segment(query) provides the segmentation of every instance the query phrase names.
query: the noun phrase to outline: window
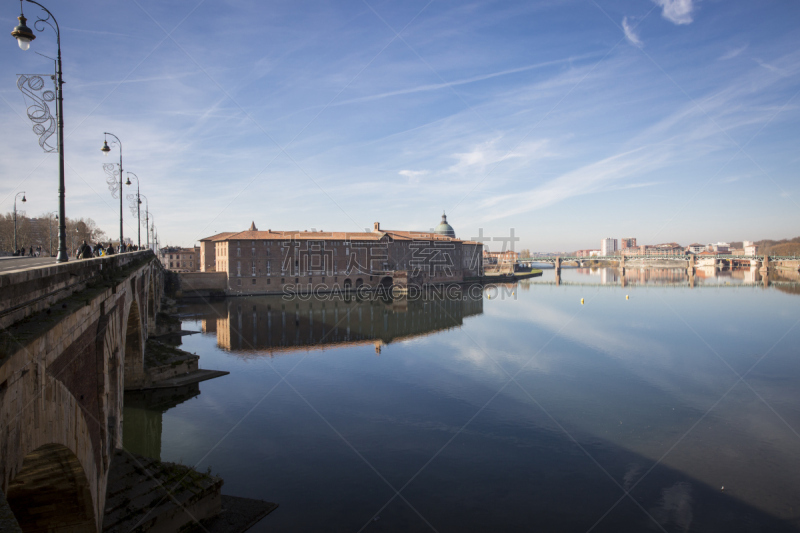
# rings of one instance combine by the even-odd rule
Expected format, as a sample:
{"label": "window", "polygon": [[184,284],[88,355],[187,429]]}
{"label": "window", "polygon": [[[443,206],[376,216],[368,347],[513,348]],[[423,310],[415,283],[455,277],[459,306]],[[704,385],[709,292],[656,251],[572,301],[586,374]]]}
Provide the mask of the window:
{"label": "window", "polygon": [[253,278],[252,280],[252,284],[255,285],[257,281],[256,278]]}
{"label": "window", "polygon": [[241,277],[241,262],[239,261],[237,261],[237,276],[240,277]]}
{"label": "window", "polygon": [[296,278],[295,281],[296,284],[299,284],[299,278]]}
{"label": "window", "polygon": [[281,283],[285,283],[285,278],[281,278]]}
{"label": "window", "polygon": [[241,249],[239,248],[237,248],[237,257],[241,257]]}
{"label": "window", "polygon": [[241,279],[237,279],[237,286],[241,286]]}
{"label": "window", "polygon": [[270,284],[271,283],[271,279],[268,278],[267,280],[267,284]]}
{"label": "window", "polygon": [[325,281],[325,277],[322,277],[321,282],[324,283]]}
{"label": "window", "polygon": [[311,277],[309,277],[309,283],[312,283],[313,282],[313,278]]}

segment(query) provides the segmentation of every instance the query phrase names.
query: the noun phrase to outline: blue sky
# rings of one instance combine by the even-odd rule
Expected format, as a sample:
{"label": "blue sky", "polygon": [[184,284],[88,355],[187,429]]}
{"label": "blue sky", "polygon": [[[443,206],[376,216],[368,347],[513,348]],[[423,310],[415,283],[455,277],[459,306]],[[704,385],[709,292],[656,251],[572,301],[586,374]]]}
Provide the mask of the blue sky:
{"label": "blue sky", "polygon": [[[444,209],[459,237],[504,236],[514,227],[520,247],[546,251],[598,248],[602,237],[636,236],[640,243],[716,241],[792,237],[800,233],[799,163],[800,3],[783,1],[707,0],[572,0],[482,2],[412,1],[272,2],[212,0],[99,2],[49,3],[61,26],[64,64],[68,217],[93,217],[110,236],[118,235],[119,206],[106,187],[102,164],[116,159],[100,154],[104,130],[122,138],[124,168],[139,176],[163,244],[190,245],[211,233],[246,229],[253,220],[260,229],[364,230],[378,220],[385,229],[427,229],[437,224]],[[54,36],[48,29],[23,53],[9,35],[0,51],[0,143],[0,212],[12,211],[14,192],[26,190],[30,216],[57,209],[57,157],[42,152],[25,116],[25,103],[15,84],[17,73],[47,73],[52,64],[32,51],[54,56]],[[15,26],[19,4],[7,1],[0,18],[9,31]],[[126,207],[126,236],[135,235],[136,224]],[[34,19],[38,8],[25,4],[25,15]]]}

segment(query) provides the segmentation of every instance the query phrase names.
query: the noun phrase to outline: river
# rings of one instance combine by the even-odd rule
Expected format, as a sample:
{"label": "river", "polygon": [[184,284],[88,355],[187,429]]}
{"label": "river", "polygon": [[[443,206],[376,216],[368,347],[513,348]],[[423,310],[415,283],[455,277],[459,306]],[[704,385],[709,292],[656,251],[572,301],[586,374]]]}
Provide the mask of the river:
{"label": "river", "polygon": [[800,531],[800,299],[791,278],[772,276],[770,286],[755,271],[698,272],[692,288],[684,269],[627,270],[624,277],[615,269],[563,269],[557,286],[554,270],[516,285],[452,293],[423,300],[368,301],[245,297],[212,302],[191,301],[182,303],[183,329],[202,333],[183,336],[183,349],[200,355],[200,367],[230,371],[228,376],[156,395],[126,395],[123,442],[129,450],[211,471],[225,479],[223,493],[276,502],[281,506],[250,531]]}

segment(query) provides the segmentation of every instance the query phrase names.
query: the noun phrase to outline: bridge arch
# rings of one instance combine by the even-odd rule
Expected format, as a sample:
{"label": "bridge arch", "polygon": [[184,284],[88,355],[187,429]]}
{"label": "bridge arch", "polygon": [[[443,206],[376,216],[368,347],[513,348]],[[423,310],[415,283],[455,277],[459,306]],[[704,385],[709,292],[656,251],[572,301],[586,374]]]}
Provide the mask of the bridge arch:
{"label": "bridge arch", "polygon": [[124,363],[124,385],[125,389],[132,389],[139,388],[144,382],[144,351],[143,346],[144,338],[142,328],[142,322],[137,299],[133,298],[124,316],[122,332],[124,339],[122,356]]}
{"label": "bridge arch", "polygon": [[78,457],[66,446],[52,442],[39,447],[27,454],[23,459],[22,467],[8,486],[6,496],[9,505],[24,533],[44,533],[52,531],[69,531],[69,533],[96,533],[97,529],[93,501],[89,481]]}
{"label": "bridge arch", "polygon": [[[58,513],[49,513],[45,508],[36,516],[26,514],[25,509],[31,509],[30,501],[54,501],[60,493],[70,504],[65,509],[75,506],[81,510],[82,516],[90,512],[92,533],[97,532],[96,525],[101,518],[105,497],[105,468],[96,462],[97,454],[93,442],[94,426],[86,417],[88,413],[66,385],[44,370],[44,365],[33,363],[30,369],[4,391],[6,398],[15,398],[16,402],[0,402],[0,412],[4,429],[0,446],[4,453],[2,477],[3,488],[12,510],[20,524],[37,522],[50,526],[63,508],[57,506]],[[23,531],[51,531],[55,528],[27,527],[23,526]],[[42,478],[42,471],[51,472]],[[79,527],[74,531],[84,531]]]}

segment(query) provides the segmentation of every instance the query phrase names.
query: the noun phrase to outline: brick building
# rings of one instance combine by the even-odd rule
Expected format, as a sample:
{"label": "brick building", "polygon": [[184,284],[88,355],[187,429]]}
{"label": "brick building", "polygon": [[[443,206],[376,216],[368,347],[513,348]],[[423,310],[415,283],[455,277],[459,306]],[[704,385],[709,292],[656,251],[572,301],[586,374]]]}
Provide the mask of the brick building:
{"label": "brick building", "polygon": [[195,272],[200,270],[199,258],[200,254],[200,247],[189,248],[169,247],[164,247],[159,250],[159,259],[164,267],[169,270],[177,272]]}
{"label": "brick building", "polygon": [[246,231],[222,233],[200,240],[200,270],[206,272],[224,272],[227,278],[226,292],[230,294],[265,294],[286,292],[335,291],[365,286],[373,288],[395,282],[399,284],[428,285],[460,283],[483,275],[481,243],[457,239],[451,226],[440,224],[434,232],[384,230],[375,222],[373,232],[259,231],[254,224]]}
{"label": "brick building", "polygon": [[487,250],[483,250],[483,257],[486,264],[491,264],[493,265],[505,263],[513,263],[519,258],[520,254],[511,250],[500,252],[491,252]]}

